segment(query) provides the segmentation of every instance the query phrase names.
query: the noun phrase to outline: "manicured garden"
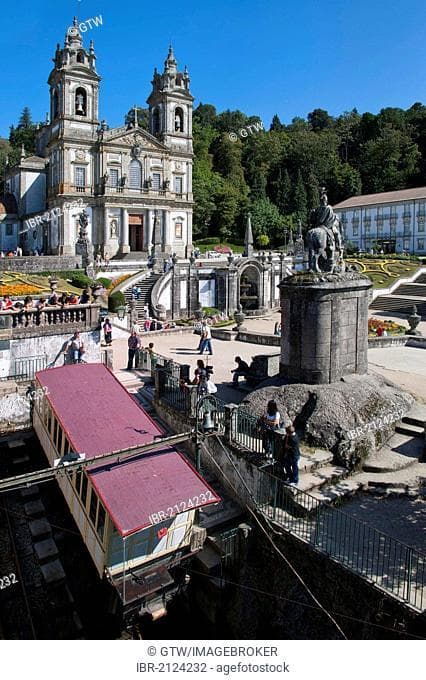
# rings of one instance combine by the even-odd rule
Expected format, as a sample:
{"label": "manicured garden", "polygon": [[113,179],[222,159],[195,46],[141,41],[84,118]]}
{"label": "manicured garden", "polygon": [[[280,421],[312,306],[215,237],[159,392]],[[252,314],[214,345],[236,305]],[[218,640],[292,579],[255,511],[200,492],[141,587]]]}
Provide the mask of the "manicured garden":
{"label": "manicured garden", "polygon": [[366,257],[360,258],[353,257],[345,259],[347,263],[356,265],[359,271],[367,275],[373,282],[375,288],[387,288],[393,284],[400,278],[409,278],[423,265],[418,259],[404,258],[368,258]]}
{"label": "manicured garden", "polygon": [[391,320],[385,320],[372,317],[368,321],[368,333],[369,337],[379,337],[383,335],[378,329],[382,328],[382,332],[386,331],[387,335],[392,336],[404,335],[406,330],[407,330],[405,326],[400,325],[395,322]]}

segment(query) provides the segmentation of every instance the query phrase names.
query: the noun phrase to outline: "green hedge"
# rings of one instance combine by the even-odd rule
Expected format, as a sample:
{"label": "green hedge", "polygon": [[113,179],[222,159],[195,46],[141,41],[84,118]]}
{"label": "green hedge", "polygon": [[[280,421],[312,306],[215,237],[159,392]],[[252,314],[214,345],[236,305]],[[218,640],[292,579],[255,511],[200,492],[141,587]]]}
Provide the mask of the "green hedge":
{"label": "green hedge", "polygon": [[100,277],[96,279],[96,283],[97,283],[103,286],[104,288],[109,289],[112,283],[111,279],[104,277]]}
{"label": "green hedge", "polygon": [[121,291],[117,291],[113,293],[108,297],[108,308],[110,312],[116,312],[118,307],[123,306],[125,306],[125,299],[124,295]]}
{"label": "green hedge", "polygon": [[200,245],[220,245],[221,241],[222,240],[218,237],[210,237],[202,239],[193,242],[195,246]]}
{"label": "green hedge", "polygon": [[82,288],[83,289],[93,285],[94,281],[89,277],[82,272],[79,272],[74,274],[71,279],[71,284],[76,287],[78,288]]}

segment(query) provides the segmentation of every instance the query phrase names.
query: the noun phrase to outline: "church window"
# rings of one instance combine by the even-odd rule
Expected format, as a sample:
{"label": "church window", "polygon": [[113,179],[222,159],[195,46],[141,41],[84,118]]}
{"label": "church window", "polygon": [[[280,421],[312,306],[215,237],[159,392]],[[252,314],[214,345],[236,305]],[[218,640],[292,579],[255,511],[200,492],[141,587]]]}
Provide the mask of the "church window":
{"label": "church window", "polygon": [[109,168],[109,181],[108,185],[111,187],[118,187],[119,173],[118,169],[116,168]]}
{"label": "church window", "polygon": [[178,194],[182,194],[183,190],[183,178],[179,176],[176,176],[175,178],[174,176],[175,193]]}
{"label": "church window", "polygon": [[175,239],[182,239],[183,235],[183,226],[181,222],[176,222],[175,225]]}
{"label": "church window", "polygon": [[425,248],[425,242],[423,238],[422,239],[418,239],[418,250],[424,250]]}
{"label": "church window", "polygon": [[161,177],[160,173],[153,173],[152,176],[152,188],[155,190],[160,190],[161,178]]}
{"label": "church window", "polygon": [[75,184],[77,191],[83,192],[85,191],[86,179],[86,168],[83,166],[76,166],[75,169]]}
{"label": "church window", "polygon": [[158,108],[155,108],[153,112],[153,119],[152,117],[153,123],[153,134],[158,134],[160,131],[160,112]]}
{"label": "church window", "polygon": [[80,63],[84,63],[84,52],[79,52],[77,56],[77,62]]}
{"label": "church window", "polygon": [[179,107],[175,109],[175,132],[184,132],[184,117],[183,110]]}
{"label": "church window", "polygon": [[140,188],[142,181],[142,174],[141,163],[137,160],[133,159],[130,163],[129,168],[129,188]]}
{"label": "church window", "polygon": [[52,103],[52,119],[56,119],[58,117],[59,111],[59,97],[56,88],[53,92]]}
{"label": "church window", "polygon": [[81,87],[76,89],[75,98],[75,115],[86,116],[87,114],[87,94],[85,89]]}

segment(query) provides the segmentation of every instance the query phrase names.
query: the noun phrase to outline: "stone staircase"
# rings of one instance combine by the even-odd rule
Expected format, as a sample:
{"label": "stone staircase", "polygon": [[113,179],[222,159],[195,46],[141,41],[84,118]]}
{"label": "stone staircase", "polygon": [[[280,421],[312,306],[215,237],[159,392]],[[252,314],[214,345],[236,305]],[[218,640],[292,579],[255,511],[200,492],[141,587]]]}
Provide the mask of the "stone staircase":
{"label": "stone staircase", "polygon": [[370,491],[384,493],[397,490],[403,493],[414,492],[426,476],[426,441],[425,436],[426,414],[426,406],[416,404],[404,418],[396,424],[395,433],[381,449],[367,457],[360,472],[351,473],[345,468],[333,464],[333,455],[328,451],[301,446],[301,457],[299,461],[299,482],[297,487],[285,486],[285,493],[291,495],[291,503],[286,505],[287,512],[296,517],[302,517],[315,511],[320,504],[333,504],[345,501],[360,491]]}
{"label": "stone staircase", "polygon": [[151,296],[152,290],[155,284],[162,275],[162,274],[150,272],[149,275],[145,273],[141,274],[141,278],[135,281],[126,289],[122,291],[126,299],[126,303],[130,303],[132,299],[132,286],[138,286],[141,290],[141,294],[139,299],[135,300],[136,304],[137,317],[140,319],[144,319],[144,306],[147,304],[151,312]]}
{"label": "stone staircase", "polygon": [[426,274],[420,274],[413,283],[401,283],[392,294],[380,295],[371,303],[370,307],[375,310],[386,312],[393,312],[407,314],[411,313],[413,305],[416,305],[418,313],[424,318],[426,317]]}

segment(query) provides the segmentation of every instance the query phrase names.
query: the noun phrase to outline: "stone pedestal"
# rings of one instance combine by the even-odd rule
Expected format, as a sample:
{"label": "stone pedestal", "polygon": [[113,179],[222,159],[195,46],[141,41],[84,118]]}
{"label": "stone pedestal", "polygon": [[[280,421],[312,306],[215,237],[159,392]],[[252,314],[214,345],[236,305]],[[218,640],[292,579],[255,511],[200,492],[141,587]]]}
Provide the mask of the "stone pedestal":
{"label": "stone pedestal", "polygon": [[280,285],[282,318],[282,332],[280,372],[281,376],[291,381],[308,384],[328,384],[338,381],[344,376],[354,374],[366,374],[368,369],[367,351],[368,347],[368,315],[369,293],[372,283],[367,277],[355,272],[338,274],[321,274],[301,273],[283,280]]}

